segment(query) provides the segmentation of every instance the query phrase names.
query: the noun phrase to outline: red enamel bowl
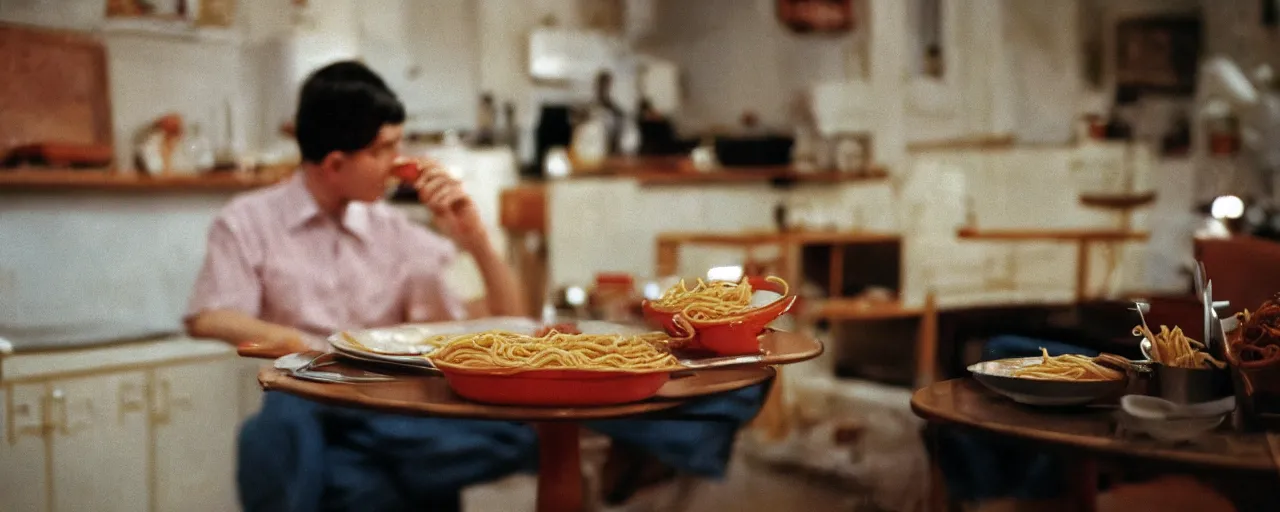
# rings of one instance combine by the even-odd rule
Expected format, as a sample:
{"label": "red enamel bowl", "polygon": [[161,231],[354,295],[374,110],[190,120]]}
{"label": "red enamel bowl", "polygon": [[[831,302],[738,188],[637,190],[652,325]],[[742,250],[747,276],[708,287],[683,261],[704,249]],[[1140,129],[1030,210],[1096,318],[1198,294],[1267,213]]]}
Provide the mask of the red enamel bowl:
{"label": "red enamel bowl", "polygon": [[[747,355],[759,353],[760,349],[757,337],[772,322],[790,310],[797,300],[797,296],[784,296],[767,305],[749,310],[735,316],[712,320],[696,320],[683,318],[678,311],[665,310],[655,306],[649,301],[645,301],[642,306],[647,321],[662,328],[671,336],[681,338],[689,335],[676,319],[686,322],[694,329],[693,338],[682,348],[691,351],[705,351],[720,355]],[[752,276],[747,279],[753,290],[770,291],[781,294],[785,292],[779,284],[758,276]]]}
{"label": "red enamel bowl", "polygon": [[457,395],[473,401],[492,404],[530,406],[606,406],[641,401],[652,397],[670,380],[670,370],[637,372],[546,369],[525,370],[513,372],[454,367],[435,363]]}

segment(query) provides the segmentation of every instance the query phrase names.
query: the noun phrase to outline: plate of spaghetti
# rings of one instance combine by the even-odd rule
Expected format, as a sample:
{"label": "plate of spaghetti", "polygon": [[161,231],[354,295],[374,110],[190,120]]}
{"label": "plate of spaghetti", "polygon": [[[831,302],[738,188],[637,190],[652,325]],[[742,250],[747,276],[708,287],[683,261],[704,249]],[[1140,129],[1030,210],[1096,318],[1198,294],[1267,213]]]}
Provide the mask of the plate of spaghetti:
{"label": "plate of spaghetti", "polygon": [[424,357],[443,373],[453,390],[464,398],[484,403],[535,406],[601,406],[639,401],[652,397],[670,378],[670,373],[683,368],[669,349],[669,337],[662,333],[626,334],[574,334],[551,331],[542,336],[498,330],[451,336],[447,343]]}
{"label": "plate of spaghetti", "polygon": [[1118,356],[1106,355],[1095,358],[1077,355],[1049,356],[1047,350],[1041,347],[1041,356],[1005,359],[983,362],[971,365],[968,369],[978,381],[988,388],[1017,402],[1030,405],[1053,406],[1078,405],[1090,403],[1123,390],[1127,381],[1125,372],[1114,367],[1128,365],[1127,360]]}
{"label": "plate of spaghetti", "polygon": [[1246,310],[1234,316],[1222,319],[1221,324],[1226,340],[1225,357],[1238,380],[1237,398],[1244,398],[1242,403],[1247,411],[1256,416],[1266,416],[1268,427],[1275,428],[1280,427],[1280,297],[1265,300],[1255,311]]}
{"label": "plate of spaghetti", "polygon": [[507,330],[517,332],[534,332],[540,325],[532,319],[517,317],[496,317],[475,320],[414,324],[406,324],[389,327],[341,331],[330,336],[327,340],[336,351],[364,356],[373,356],[393,359],[397,362],[422,362],[421,356],[436,349],[448,338],[441,335],[461,334],[485,330]]}
{"label": "plate of spaghetti", "polygon": [[[790,310],[797,298],[788,294],[790,288],[781,278],[752,276],[736,282],[698,280],[691,288],[683,280],[668,290],[658,299],[645,301],[642,306],[646,318],[650,323],[662,327],[670,336],[689,339],[681,348],[685,350],[710,352],[719,355],[747,355],[761,352],[757,337],[773,321]],[[751,303],[755,291],[768,291],[778,294],[779,298],[758,308]]]}
{"label": "plate of spaghetti", "polygon": [[[1236,315],[1235,319],[1239,328],[1228,330],[1228,357],[1235,366],[1248,369],[1259,369],[1280,367],[1280,298],[1274,298],[1265,302],[1255,311],[1251,312],[1247,309]],[[1224,331],[1227,326],[1224,320]]]}

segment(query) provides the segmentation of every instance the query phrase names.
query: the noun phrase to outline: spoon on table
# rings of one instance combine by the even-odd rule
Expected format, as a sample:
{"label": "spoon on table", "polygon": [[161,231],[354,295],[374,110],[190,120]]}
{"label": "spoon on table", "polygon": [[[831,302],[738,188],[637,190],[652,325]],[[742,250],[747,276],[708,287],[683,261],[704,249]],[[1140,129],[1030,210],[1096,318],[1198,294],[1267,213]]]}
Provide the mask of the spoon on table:
{"label": "spoon on table", "polygon": [[756,364],[762,362],[765,355],[761,354],[754,354],[750,355],[728,356],[694,359],[687,358],[679,359],[679,363],[684,367],[688,369],[702,369],[747,364]]}
{"label": "spoon on table", "polygon": [[341,373],[315,370],[317,368],[334,364],[334,354],[315,351],[290,354],[277,359],[274,364],[275,368],[287,371],[294,377],[313,381],[340,383],[357,383],[386,382],[395,380],[393,377],[366,371],[361,375],[346,375]]}
{"label": "spoon on table", "polygon": [[[1140,319],[1144,329],[1148,332],[1152,332],[1147,324],[1144,314],[1150,312],[1150,303],[1140,300],[1134,300],[1134,309],[1139,313]],[[1151,354],[1153,348],[1152,341],[1144,335],[1139,344],[1140,351],[1143,357],[1148,360],[1154,360]]]}

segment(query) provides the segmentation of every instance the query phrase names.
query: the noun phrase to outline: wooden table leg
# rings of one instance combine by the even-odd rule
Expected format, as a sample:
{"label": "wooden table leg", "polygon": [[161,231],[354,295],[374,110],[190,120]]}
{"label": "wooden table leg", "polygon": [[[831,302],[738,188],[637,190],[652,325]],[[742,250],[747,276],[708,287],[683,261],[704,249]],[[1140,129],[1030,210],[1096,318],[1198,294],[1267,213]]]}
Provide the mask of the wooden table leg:
{"label": "wooden table leg", "polygon": [[796,290],[801,289],[802,279],[800,272],[800,268],[801,248],[795,243],[787,242],[780,245],[779,272],[780,276],[785,280]]}
{"label": "wooden table leg", "polygon": [[546,422],[536,424],[539,441],[539,468],[537,492],[537,512],[575,512],[583,510],[583,488],[579,440],[579,425],[575,422]]}
{"label": "wooden table leg", "polygon": [[1090,254],[1090,244],[1088,240],[1084,239],[1079,239],[1077,243],[1076,287],[1075,294],[1076,302],[1080,303],[1084,301],[1087,295],[1087,291],[1089,278]]}
{"label": "wooden table leg", "polygon": [[845,246],[840,244],[832,245],[830,254],[829,279],[828,297],[842,297],[844,294],[844,280]]}
{"label": "wooden table leg", "polygon": [[1065,476],[1063,499],[1069,502],[1068,510],[1083,512],[1093,512],[1097,510],[1098,478],[1096,460],[1087,456],[1070,456],[1065,471]]}

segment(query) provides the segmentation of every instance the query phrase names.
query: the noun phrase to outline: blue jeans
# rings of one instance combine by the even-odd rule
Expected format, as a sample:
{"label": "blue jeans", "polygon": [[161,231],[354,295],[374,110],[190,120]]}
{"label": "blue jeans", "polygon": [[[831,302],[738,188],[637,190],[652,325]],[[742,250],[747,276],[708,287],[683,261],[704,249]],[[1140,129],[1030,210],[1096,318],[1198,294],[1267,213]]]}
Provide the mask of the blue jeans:
{"label": "blue jeans", "polygon": [[[458,492],[466,486],[537,468],[537,435],[525,424],[509,422],[410,417],[321,404],[278,392],[267,392],[262,410],[244,424],[239,435],[237,481],[242,509],[248,512],[269,511],[458,510]],[[714,477],[723,476],[738,429],[757,414],[768,392],[764,384],[694,400],[656,418],[585,422],[585,426],[627,444],[647,450],[664,463],[686,473]]]}
{"label": "blue jeans", "polygon": [[[1007,439],[984,432],[950,429],[940,429],[938,433],[938,463],[947,482],[948,493],[955,499],[965,501],[978,501],[998,498],[1045,499],[1057,497],[1062,493],[1061,485],[1064,465],[1059,457],[1050,454],[1025,451],[1025,448]],[[1016,336],[1001,336],[990,339],[983,347],[982,360],[1037,356],[1042,346],[1053,356],[1065,354],[1098,355],[1096,351],[1063,343]]]}

